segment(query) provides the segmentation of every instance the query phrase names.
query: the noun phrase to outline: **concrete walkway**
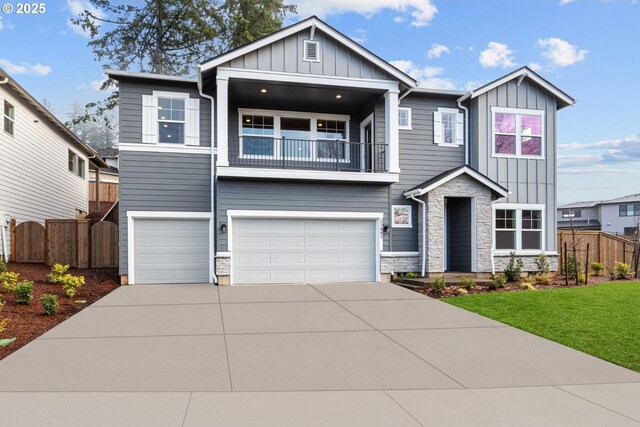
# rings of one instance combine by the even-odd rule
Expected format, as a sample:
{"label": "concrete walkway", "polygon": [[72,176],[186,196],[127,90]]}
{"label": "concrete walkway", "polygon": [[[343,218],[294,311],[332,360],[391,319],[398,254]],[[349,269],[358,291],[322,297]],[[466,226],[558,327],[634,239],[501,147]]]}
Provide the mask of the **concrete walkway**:
{"label": "concrete walkway", "polygon": [[120,288],[0,362],[0,425],[25,426],[220,426],[224,427],[381,426],[500,426],[640,426],[640,375],[568,348],[393,285],[361,284],[330,284],[281,286],[219,287],[205,285],[137,286]]}

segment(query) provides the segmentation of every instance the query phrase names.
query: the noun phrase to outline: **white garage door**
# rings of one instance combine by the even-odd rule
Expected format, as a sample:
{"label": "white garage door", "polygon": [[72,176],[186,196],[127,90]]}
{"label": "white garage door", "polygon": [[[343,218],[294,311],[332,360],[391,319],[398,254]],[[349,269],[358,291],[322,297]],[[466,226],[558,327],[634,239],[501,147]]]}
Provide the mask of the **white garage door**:
{"label": "white garage door", "polygon": [[209,283],[209,220],[193,219],[136,219],[134,225],[134,284],[157,283]]}
{"label": "white garage door", "polygon": [[232,263],[233,267],[232,278],[234,284],[289,283],[310,283],[372,281],[376,281],[376,222],[371,220],[263,219],[251,219],[245,218],[233,220]]}

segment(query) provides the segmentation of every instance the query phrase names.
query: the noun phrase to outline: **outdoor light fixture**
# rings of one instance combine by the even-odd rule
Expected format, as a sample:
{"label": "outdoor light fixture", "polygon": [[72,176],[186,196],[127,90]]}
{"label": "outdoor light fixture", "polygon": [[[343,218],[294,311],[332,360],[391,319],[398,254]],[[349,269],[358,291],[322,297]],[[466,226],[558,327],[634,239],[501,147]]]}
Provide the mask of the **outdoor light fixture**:
{"label": "outdoor light fixture", "polygon": [[317,125],[318,127],[322,127],[324,125],[322,123],[318,123]]}
{"label": "outdoor light fixture", "polygon": [[342,97],[342,95],[341,94],[337,94],[336,97],[336,99],[341,99]]}
{"label": "outdoor light fixture", "polygon": [[390,227],[388,225],[384,225],[386,226],[383,226],[383,231],[384,233],[388,233],[390,231]]}
{"label": "outdoor light fixture", "polygon": [[267,91],[267,89],[265,88],[263,88],[259,91],[262,93],[266,93]]}
{"label": "outdoor light fixture", "polygon": [[220,226],[220,229],[222,233],[226,233],[227,229],[227,225],[226,223],[222,223]]}

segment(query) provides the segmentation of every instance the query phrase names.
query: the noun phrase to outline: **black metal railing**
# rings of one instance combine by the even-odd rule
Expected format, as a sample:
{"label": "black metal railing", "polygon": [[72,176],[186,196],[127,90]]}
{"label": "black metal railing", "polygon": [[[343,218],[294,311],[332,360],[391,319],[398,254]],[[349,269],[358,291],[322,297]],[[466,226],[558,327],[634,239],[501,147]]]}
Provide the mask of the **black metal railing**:
{"label": "black metal railing", "polygon": [[229,138],[229,158],[231,166],[295,169],[303,169],[375,173],[386,172],[386,144],[352,142],[322,139],[316,140],[307,140],[253,136],[242,136],[235,138]]}

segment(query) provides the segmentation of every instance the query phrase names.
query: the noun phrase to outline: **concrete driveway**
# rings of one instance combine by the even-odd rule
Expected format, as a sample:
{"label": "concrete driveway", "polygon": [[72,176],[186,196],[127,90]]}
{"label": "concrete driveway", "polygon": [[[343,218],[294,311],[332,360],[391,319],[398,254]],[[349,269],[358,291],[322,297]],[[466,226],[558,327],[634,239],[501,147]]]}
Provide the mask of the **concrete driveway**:
{"label": "concrete driveway", "polygon": [[220,287],[205,285],[167,285],[122,287],[0,362],[0,412],[6,425],[25,426],[269,426],[369,426],[502,426],[640,426],[640,375],[568,348],[393,285],[363,284]]}

